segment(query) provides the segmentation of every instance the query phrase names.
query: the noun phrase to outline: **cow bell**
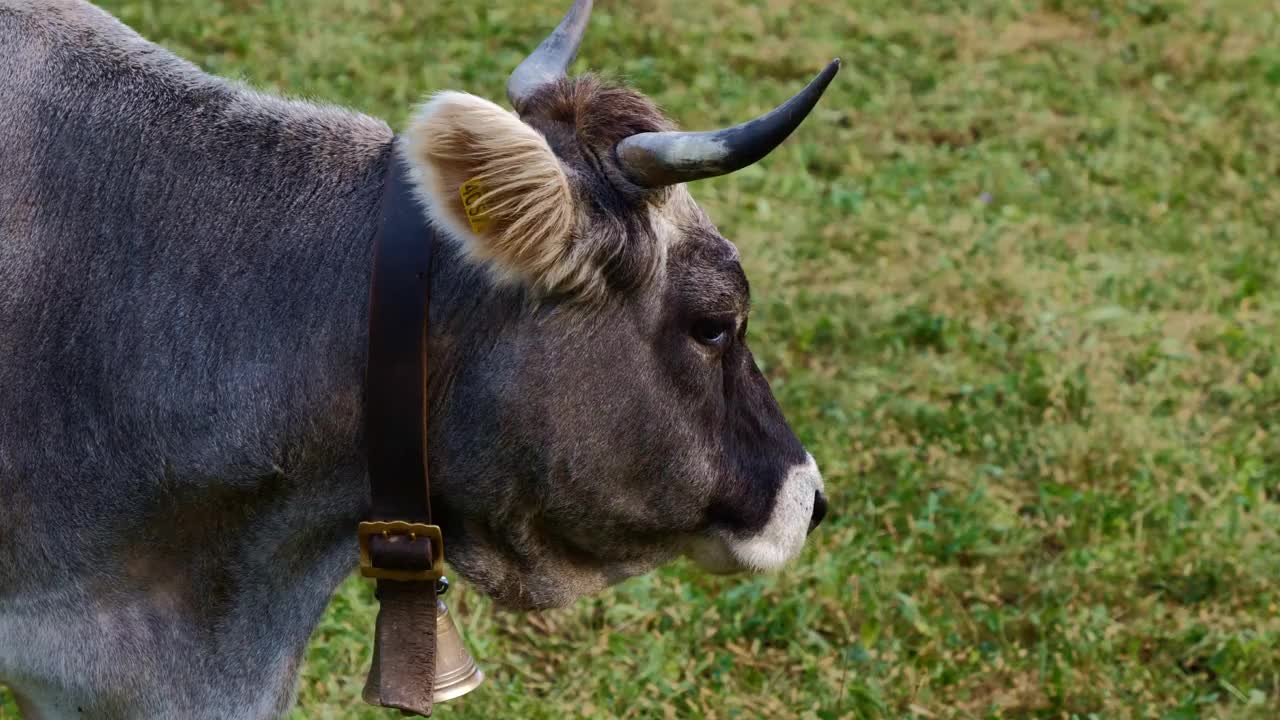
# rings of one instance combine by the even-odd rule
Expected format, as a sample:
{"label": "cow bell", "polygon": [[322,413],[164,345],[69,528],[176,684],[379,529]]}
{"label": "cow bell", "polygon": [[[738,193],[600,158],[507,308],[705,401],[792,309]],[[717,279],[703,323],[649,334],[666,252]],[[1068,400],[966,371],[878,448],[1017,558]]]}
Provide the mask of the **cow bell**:
{"label": "cow bell", "polygon": [[437,597],[436,620],[436,633],[437,643],[436,652],[435,683],[433,697],[434,703],[442,703],[461,696],[477,688],[484,681],[484,675],[467,649],[448,609],[442,600]]}
{"label": "cow bell", "polygon": [[[461,696],[477,688],[484,681],[484,675],[468,651],[448,609],[437,593],[435,600],[435,633],[425,629],[418,631],[433,638],[435,642],[434,679],[429,689],[411,663],[406,663],[403,655],[386,652],[389,646],[399,650],[396,638],[413,629],[395,625],[395,618],[388,619],[384,612],[389,604],[394,607],[404,599],[387,595],[385,589],[379,591],[383,608],[379,611],[372,664],[362,695],[364,701],[372,705],[400,709],[404,715],[430,716],[432,706]],[[437,582],[438,593],[447,590],[449,583],[442,576]],[[424,695],[430,691],[430,700]]]}

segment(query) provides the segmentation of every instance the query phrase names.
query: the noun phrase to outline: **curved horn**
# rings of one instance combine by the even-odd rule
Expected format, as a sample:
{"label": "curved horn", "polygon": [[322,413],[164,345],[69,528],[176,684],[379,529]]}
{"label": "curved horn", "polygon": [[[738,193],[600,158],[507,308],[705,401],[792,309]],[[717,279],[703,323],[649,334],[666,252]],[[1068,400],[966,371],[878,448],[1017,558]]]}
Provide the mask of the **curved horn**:
{"label": "curved horn", "polygon": [[566,76],[567,70],[575,58],[587,25],[592,7],[592,0],[575,0],[574,4],[555,29],[512,73],[507,84],[507,95],[513,106],[519,110],[523,103],[539,88]]}
{"label": "curved horn", "polygon": [[764,115],[737,126],[722,130],[701,132],[655,132],[641,133],[625,138],[616,145],[615,152],[621,167],[630,180],[640,186],[654,188],[727,174],[759,161],[780,144],[799,126],[816,104],[841,66],[837,57],[799,93],[779,107]]}

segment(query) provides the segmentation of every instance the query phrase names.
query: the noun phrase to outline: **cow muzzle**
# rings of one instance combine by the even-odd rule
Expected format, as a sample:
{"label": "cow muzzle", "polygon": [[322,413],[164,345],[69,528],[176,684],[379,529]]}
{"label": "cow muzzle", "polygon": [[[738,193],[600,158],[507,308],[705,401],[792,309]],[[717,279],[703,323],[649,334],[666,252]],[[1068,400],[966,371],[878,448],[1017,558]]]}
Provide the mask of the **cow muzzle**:
{"label": "cow muzzle", "polygon": [[799,554],[807,536],[825,516],[827,509],[823,479],[814,459],[809,455],[806,460],[790,469],[779,487],[772,512],[764,527],[753,533],[743,533],[727,530],[713,530],[710,534],[699,537],[692,542],[687,554],[704,569],[713,573],[729,573],[741,571],[768,571],[778,569]]}

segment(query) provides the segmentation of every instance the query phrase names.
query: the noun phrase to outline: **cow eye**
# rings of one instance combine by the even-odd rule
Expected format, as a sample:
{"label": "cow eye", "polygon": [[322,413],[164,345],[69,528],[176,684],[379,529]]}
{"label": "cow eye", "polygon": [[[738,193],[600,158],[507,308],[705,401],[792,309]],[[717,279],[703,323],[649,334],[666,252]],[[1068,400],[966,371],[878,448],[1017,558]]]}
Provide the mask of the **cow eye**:
{"label": "cow eye", "polygon": [[733,322],[728,320],[716,318],[702,318],[693,323],[692,334],[695,340],[704,345],[714,348],[719,348],[724,346],[732,336],[733,328]]}

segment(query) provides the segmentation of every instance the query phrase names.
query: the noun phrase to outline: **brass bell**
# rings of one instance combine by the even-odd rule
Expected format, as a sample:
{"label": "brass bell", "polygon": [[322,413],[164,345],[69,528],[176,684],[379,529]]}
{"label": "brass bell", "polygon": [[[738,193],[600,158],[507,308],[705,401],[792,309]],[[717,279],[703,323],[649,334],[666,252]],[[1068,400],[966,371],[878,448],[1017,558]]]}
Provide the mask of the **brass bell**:
{"label": "brass bell", "polygon": [[[398,677],[386,685],[380,671],[379,653],[381,649],[376,639],[371,667],[362,694],[364,701],[372,705],[400,709],[404,715],[430,715],[430,704],[438,704],[461,696],[477,688],[484,681],[484,676],[467,649],[448,609],[439,596],[449,589],[447,580],[442,577],[437,581],[435,640],[435,674],[431,702],[427,703],[417,694],[421,689],[421,683],[410,674],[399,673]],[[382,631],[384,619],[381,610],[378,619],[378,634]]]}
{"label": "brass bell", "polygon": [[433,699],[434,703],[441,703],[461,696],[477,688],[484,681],[484,675],[468,651],[448,609],[442,600],[437,597],[436,628],[436,666]]}

